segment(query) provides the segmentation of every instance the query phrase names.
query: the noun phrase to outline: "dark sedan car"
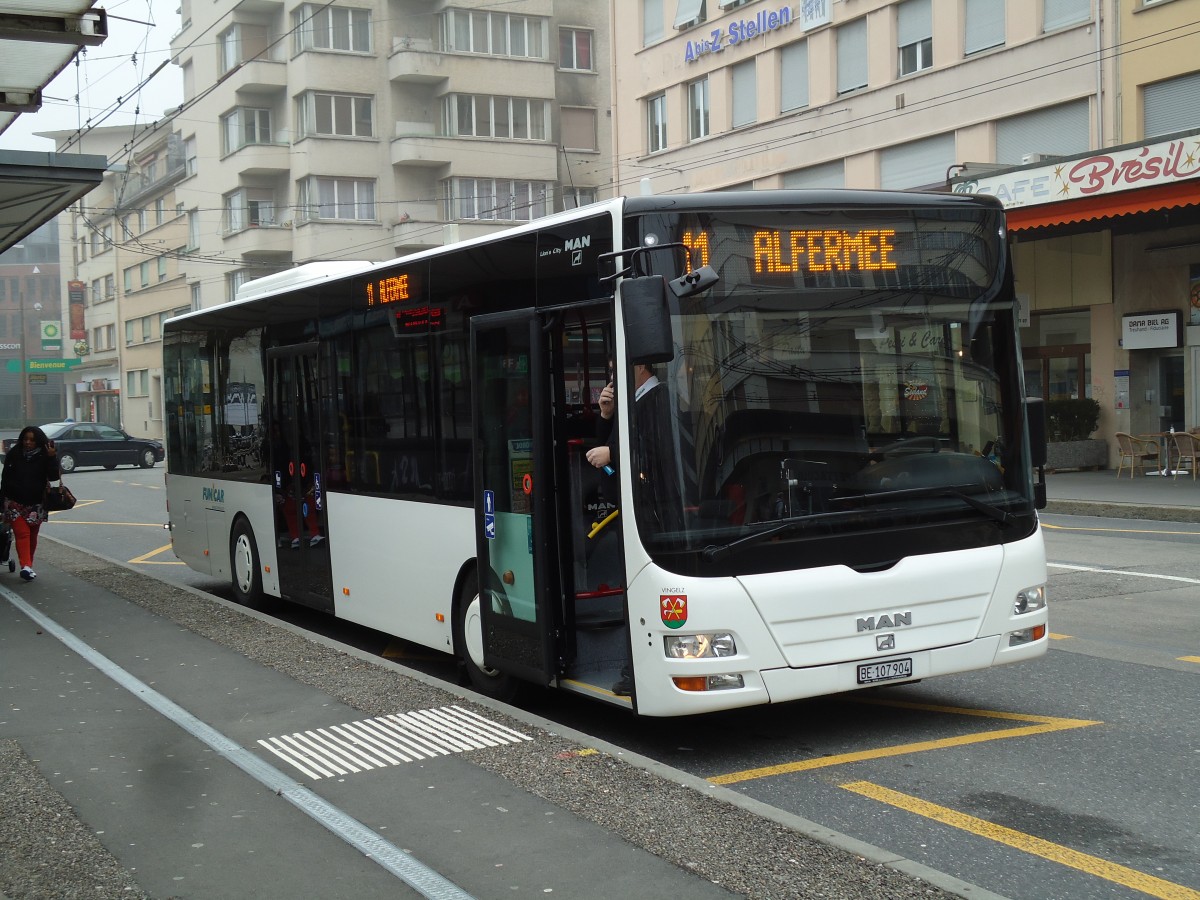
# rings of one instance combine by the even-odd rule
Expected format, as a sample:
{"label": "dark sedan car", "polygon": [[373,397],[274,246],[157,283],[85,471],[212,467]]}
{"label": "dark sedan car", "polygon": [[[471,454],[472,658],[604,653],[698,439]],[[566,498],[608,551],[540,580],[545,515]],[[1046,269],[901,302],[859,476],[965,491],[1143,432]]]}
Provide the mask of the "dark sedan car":
{"label": "dark sedan car", "polygon": [[162,442],[152,439],[135,438],[121,430],[105,424],[88,422],[65,422],[41,425],[47,437],[55,442],[62,472],[69,473],[81,466],[102,466],[110,470],[119,465],[130,465],[150,468],[166,457]]}

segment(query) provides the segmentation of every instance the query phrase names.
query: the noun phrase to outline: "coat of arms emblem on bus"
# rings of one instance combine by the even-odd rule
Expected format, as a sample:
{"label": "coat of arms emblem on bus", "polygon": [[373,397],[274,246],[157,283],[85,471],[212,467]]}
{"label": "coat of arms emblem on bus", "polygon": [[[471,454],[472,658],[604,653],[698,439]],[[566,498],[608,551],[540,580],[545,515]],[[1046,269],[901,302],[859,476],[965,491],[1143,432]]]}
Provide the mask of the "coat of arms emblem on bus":
{"label": "coat of arms emblem on bus", "polygon": [[684,625],[687,619],[687,595],[670,595],[662,594],[660,598],[660,613],[662,622],[669,628],[676,629]]}

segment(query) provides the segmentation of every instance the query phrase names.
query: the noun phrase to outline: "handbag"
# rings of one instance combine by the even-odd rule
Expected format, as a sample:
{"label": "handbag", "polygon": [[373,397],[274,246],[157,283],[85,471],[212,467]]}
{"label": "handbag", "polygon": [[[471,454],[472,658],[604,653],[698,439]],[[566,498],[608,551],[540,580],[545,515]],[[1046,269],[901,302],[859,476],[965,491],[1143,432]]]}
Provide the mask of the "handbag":
{"label": "handbag", "polygon": [[51,486],[48,482],[43,505],[47,512],[71,510],[75,505],[77,499],[64,482],[60,481],[58,486]]}

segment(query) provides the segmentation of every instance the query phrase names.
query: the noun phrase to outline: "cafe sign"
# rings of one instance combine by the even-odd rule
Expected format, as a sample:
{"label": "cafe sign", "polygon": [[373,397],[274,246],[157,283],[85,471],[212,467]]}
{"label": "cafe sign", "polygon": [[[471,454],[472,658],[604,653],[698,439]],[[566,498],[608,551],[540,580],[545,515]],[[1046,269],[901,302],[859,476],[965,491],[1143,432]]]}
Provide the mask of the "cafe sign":
{"label": "cafe sign", "polygon": [[1098,196],[1200,178],[1200,134],[1184,138],[1098,153],[1082,158],[1059,160],[1044,166],[1027,167],[993,176],[965,180],[954,185],[954,193],[976,193],[996,196],[1009,209]]}
{"label": "cafe sign", "polygon": [[1126,350],[1172,348],[1180,347],[1180,314],[1176,311],[1163,311],[1159,312],[1146,312],[1122,316],[1122,326],[1121,347]]}

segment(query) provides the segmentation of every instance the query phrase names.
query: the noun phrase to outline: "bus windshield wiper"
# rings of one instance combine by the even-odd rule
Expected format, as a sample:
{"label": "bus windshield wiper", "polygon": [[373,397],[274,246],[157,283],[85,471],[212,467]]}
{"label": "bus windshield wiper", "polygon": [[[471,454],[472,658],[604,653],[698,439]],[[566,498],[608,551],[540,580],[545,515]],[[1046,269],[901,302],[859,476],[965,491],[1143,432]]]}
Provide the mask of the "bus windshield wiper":
{"label": "bus windshield wiper", "polygon": [[1009,512],[994,505],[980,500],[966,492],[973,485],[947,485],[945,486],[908,488],[850,495],[832,498],[830,502],[856,502],[864,504],[880,503],[895,499],[941,498],[953,498],[961,501],[977,511],[1004,525],[1013,523],[1016,517]]}
{"label": "bus windshield wiper", "polygon": [[701,551],[706,560],[715,561],[725,558],[733,552],[747,546],[751,546],[788,532],[802,530],[808,526],[833,519],[844,519],[850,511],[838,511],[801,516],[787,520],[777,525],[722,545],[709,545]]}
{"label": "bus windshield wiper", "polygon": [[[961,501],[973,509],[1005,526],[1017,521],[1013,514],[993,504],[984,502],[965,492],[971,485],[920,487],[850,495],[831,498],[830,503],[853,502],[867,505],[901,499],[940,498],[953,498]],[[722,545],[709,545],[701,552],[707,560],[716,561],[724,558],[734,551],[763,542],[785,533],[802,530],[811,525],[846,517],[850,510],[845,510],[802,516],[787,520],[775,526]]]}

